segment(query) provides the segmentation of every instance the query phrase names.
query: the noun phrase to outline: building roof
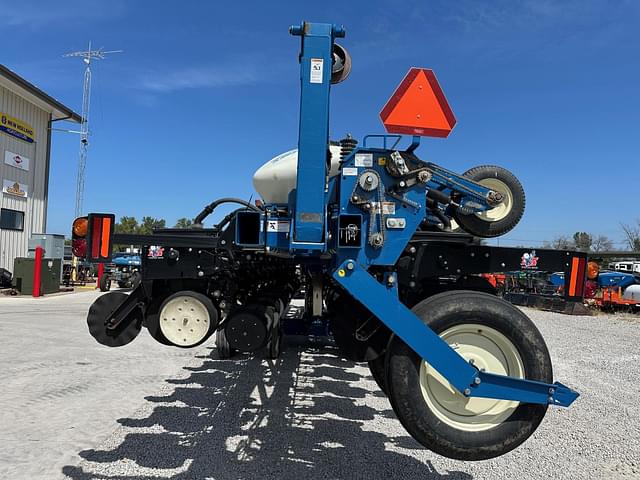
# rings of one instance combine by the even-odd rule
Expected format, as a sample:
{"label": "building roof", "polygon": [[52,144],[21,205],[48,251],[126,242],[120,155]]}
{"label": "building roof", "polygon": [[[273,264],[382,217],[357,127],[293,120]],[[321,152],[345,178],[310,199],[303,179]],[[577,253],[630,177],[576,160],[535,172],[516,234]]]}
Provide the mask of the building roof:
{"label": "building roof", "polygon": [[0,85],[7,88],[51,114],[53,120],[67,120],[79,123],[82,121],[81,116],[20,76],[5,66],[0,63]]}

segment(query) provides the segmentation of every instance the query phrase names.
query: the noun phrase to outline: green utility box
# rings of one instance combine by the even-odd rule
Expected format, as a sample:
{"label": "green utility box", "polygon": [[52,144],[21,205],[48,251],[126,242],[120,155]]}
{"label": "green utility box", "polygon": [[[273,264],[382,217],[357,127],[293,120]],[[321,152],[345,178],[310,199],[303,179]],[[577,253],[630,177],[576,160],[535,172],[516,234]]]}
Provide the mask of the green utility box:
{"label": "green utility box", "polygon": [[[14,288],[19,291],[21,295],[31,295],[33,290],[35,258],[16,258],[14,261],[14,266],[12,283]],[[55,293],[59,291],[62,265],[62,259],[57,259],[43,258],[41,261],[41,294]]]}

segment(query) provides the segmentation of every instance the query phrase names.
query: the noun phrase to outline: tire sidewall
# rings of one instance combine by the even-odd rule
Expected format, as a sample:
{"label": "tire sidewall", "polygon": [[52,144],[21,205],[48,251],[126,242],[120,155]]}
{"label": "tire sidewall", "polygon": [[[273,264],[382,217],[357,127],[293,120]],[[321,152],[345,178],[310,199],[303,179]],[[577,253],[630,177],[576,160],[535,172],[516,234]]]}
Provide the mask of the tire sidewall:
{"label": "tire sidewall", "polygon": [[470,169],[462,175],[476,182],[490,178],[494,178],[504,183],[511,191],[513,198],[513,204],[510,212],[502,219],[494,222],[483,220],[474,214],[466,215],[455,213],[454,218],[459,225],[470,234],[485,238],[490,238],[502,235],[512,230],[518,223],[523,216],[526,202],[524,190],[518,179],[510,172],[502,167],[494,166],[481,166]]}
{"label": "tire sidewall", "polygon": [[[394,336],[390,342],[386,366],[388,395],[393,408],[401,422],[411,435],[430,449],[444,456],[466,460],[481,460],[501,455],[517,447],[533,433],[540,423],[547,409],[546,405],[520,404],[509,418],[493,429],[476,432],[459,430],[442,422],[430,409],[423,396],[420,380],[421,358],[399,338]],[[414,307],[414,313],[438,334],[456,325],[472,323],[493,328],[507,337],[518,350],[523,362],[526,378],[551,383],[553,376],[549,354],[543,339],[536,327],[522,312],[511,305],[493,296],[478,292],[458,291],[440,294],[423,301]]]}

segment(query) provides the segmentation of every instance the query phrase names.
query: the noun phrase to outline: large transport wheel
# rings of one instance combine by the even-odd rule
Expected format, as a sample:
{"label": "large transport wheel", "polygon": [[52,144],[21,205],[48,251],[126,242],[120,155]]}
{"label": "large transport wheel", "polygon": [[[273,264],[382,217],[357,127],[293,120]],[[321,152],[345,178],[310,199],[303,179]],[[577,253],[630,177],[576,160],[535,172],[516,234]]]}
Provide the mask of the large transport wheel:
{"label": "large transport wheel", "polygon": [[525,195],[523,187],[517,178],[510,171],[498,166],[479,166],[466,171],[463,176],[472,180],[503,195],[503,201],[495,207],[484,212],[466,215],[459,212],[454,212],[454,219],[461,228],[475,236],[486,238],[496,237],[511,231],[518,223],[522,217],[525,209]]}
{"label": "large transport wheel", "polygon": [[164,344],[187,348],[198,346],[208,339],[213,333],[217,327],[219,318],[218,313],[212,301],[206,296],[197,292],[185,290],[172,294],[165,299],[160,306],[157,313],[147,316],[146,322],[149,332],[155,339]]}
{"label": "large transport wheel", "polygon": [[371,372],[373,378],[378,386],[385,395],[387,395],[387,391],[385,369],[385,360],[386,356],[383,354],[373,360],[368,361],[368,365]]}
{"label": "large transport wheel", "polygon": [[[408,432],[421,444],[440,455],[461,460],[483,460],[499,456],[515,448],[527,439],[538,427],[546,412],[548,406],[493,399],[464,397],[398,337],[394,336],[390,341],[386,356],[386,366],[388,397],[395,413]],[[450,291],[425,299],[414,307],[413,312],[454,348],[461,356],[481,370],[493,373],[552,383],[553,379],[551,360],[542,336],[526,315],[510,304],[489,294],[469,291]]]}

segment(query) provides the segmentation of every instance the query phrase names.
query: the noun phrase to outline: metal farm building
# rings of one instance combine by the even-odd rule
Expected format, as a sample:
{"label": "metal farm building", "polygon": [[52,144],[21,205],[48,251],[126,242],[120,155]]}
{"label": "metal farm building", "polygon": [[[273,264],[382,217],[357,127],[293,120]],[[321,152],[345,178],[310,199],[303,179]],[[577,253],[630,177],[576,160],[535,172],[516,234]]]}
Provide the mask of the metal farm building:
{"label": "metal farm building", "polygon": [[46,226],[51,142],[51,128],[53,121],[66,120],[79,123],[81,119],[79,115],[2,65],[0,65],[0,179],[2,190],[0,201],[0,267],[12,271],[14,258],[26,256],[28,248],[28,241],[32,233],[46,233]]}

